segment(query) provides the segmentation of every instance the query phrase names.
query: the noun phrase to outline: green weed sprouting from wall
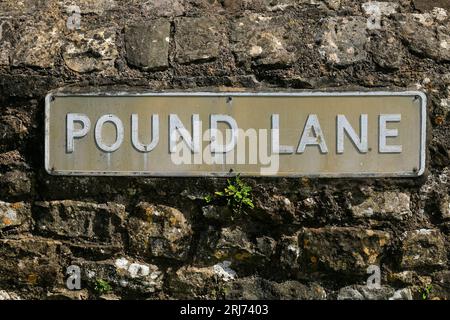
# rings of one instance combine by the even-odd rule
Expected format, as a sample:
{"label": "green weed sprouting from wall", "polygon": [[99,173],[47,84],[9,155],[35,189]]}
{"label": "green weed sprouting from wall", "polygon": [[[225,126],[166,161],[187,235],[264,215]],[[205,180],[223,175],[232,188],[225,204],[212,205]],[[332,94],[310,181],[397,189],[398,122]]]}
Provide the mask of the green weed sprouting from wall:
{"label": "green weed sprouting from wall", "polygon": [[233,213],[234,217],[240,215],[246,212],[246,210],[250,210],[254,208],[252,197],[252,188],[242,181],[239,175],[232,178],[227,179],[227,185],[223,191],[216,191],[213,195],[209,195],[205,197],[205,201],[208,203],[226,204]]}
{"label": "green weed sprouting from wall", "polygon": [[432,291],[432,285],[430,284],[431,285],[427,285],[425,288],[419,289],[419,293],[423,301],[424,300],[428,300],[430,299],[430,295]]}
{"label": "green weed sprouting from wall", "polygon": [[112,289],[111,285],[106,281],[102,279],[96,279],[94,289],[95,292],[100,295],[105,294],[111,291]]}

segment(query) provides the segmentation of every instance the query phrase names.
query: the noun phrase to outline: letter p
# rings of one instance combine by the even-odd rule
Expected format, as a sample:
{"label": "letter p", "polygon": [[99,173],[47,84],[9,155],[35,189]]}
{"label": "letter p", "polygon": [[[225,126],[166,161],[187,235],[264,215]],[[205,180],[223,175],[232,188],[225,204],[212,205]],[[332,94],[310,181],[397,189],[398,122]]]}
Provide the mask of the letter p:
{"label": "letter p", "polygon": [[[66,147],[67,153],[74,153],[74,138],[81,138],[85,136],[89,132],[91,125],[89,118],[85,114],[68,113],[66,121]],[[82,128],[78,129],[75,129],[75,122],[82,123]]]}

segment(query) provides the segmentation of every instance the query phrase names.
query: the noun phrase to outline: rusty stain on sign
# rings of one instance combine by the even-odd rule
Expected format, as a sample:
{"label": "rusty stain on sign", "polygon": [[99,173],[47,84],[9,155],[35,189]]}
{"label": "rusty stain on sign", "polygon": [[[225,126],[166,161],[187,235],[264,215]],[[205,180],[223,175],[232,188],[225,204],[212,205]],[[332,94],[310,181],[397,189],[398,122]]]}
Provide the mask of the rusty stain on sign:
{"label": "rusty stain on sign", "polygon": [[236,173],[249,176],[370,177],[413,177],[422,175],[425,169],[426,117],[426,95],[420,92],[409,91],[405,92],[198,92],[122,93],[49,93],[46,99],[45,163],[48,173],[58,175],[136,175],[159,176],[223,176]]}

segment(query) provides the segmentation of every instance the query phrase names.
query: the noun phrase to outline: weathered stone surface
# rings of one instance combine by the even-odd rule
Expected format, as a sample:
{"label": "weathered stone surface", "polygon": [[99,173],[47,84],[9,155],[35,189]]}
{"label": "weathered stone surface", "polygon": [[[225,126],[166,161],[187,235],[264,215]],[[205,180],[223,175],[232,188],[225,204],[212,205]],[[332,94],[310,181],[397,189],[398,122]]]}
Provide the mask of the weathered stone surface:
{"label": "weathered stone surface", "polygon": [[440,203],[439,207],[442,218],[443,219],[450,219],[450,196],[447,194],[446,194],[440,199]]}
{"label": "weathered stone surface", "polygon": [[421,229],[419,230],[409,231],[404,234],[404,238],[402,242],[402,255],[401,264],[402,268],[412,268],[410,269],[433,267],[441,267],[446,265],[447,261],[447,252],[446,252],[444,239],[439,230]]}
{"label": "weathered stone surface", "polygon": [[134,66],[139,67],[145,70],[168,68],[168,59],[170,36],[170,24],[168,20],[164,19],[160,19],[141,25],[128,26],[125,30],[125,40],[128,63]]}
{"label": "weathered stone surface", "polygon": [[172,297],[176,299],[216,299],[218,294],[218,286],[219,278],[213,267],[205,267],[201,268],[189,266],[185,266],[177,270],[174,274],[170,276],[168,284]]}
{"label": "weathered stone surface", "polygon": [[48,293],[46,298],[49,300],[87,300],[89,297],[89,293],[87,289],[77,290],[69,290],[64,288],[60,288],[58,289],[51,291],[53,292]]}
{"label": "weathered stone surface", "polygon": [[[41,97],[45,95],[49,90],[58,87],[58,82],[55,78],[51,76],[31,75],[11,75],[3,73],[0,73],[0,101],[11,97],[18,98],[27,98],[29,99],[37,97]],[[16,145],[13,142],[12,145]]]}
{"label": "weathered stone surface", "polygon": [[100,71],[114,66],[115,59],[117,58],[118,54],[115,41],[116,41],[116,30],[112,28],[107,29],[101,28],[99,29],[91,30],[84,32],[72,32],[68,37],[68,41],[64,49],[63,56],[65,63],[69,69],[81,73],[95,71]]}
{"label": "weathered stone surface", "polygon": [[298,240],[298,234],[291,236],[283,236],[279,242],[278,247],[279,245],[280,259],[280,266],[286,270],[291,271],[298,270],[300,266],[298,260],[301,253]]}
{"label": "weathered stone surface", "polygon": [[441,271],[433,273],[432,278],[433,276],[433,281],[431,293],[433,297],[436,297],[442,300],[449,300],[450,298],[450,293],[448,289],[450,285],[450,271],[448,270],[444,270],[446,271]]}
{"label": "weathered stone surface", "polygon": [[414,3],[415,8],[421,11],[427,11],[431,10],[436,7],[443,8],[447,10],[450,10],[450,3],[446,0],[413,0],[413,5]]}
{"label": "weathered stone surface", "polygon": [[63,0],[62,7],[66,9],[71,6],[74,5],[78,6],[82,15],[89,14],[95,14],[100,15],[104,13],[105,11],[115,9],[117,4],[115,0],[78,0],[75,2],[71,0]]}
{"label": "weathered stone surface", "polygon": [[327,18],[324,24],[324,31],[321,37],[321,45],[319,49],[320,53],[326,60],[328,64],[340,66],[346,66],[366,60],[367,56],[365,49],[368,40],[368,36],[366,30],[366,22],[365,18],[353,16],[354,17],[337,17]]}
{"label": "weathered stone surface", "polygon": [[249,213],[253,216],[274,222],[272,223],[281,224],[286,223],[297,222],[296,209],[295,205],[285,196],[277,195],[259,198],[254,200],[255,208],[256,209]]}
{"label": "weathered stone surface", "polygon": [[16,114],[6,114],[1,116],[0,117],[0,150],[7,150],[8,146],[12,144],[18,140],[22,140],[28,133],[27,123],[25,122],[23,118]]}
{"label": "weathered stone surface", "polygon": [[408,270],[400,272],[389,274],[388,276],[389,282],[397,286],[414,286],[425,287],[431,283],[431,277],[425,276],[420,276],[417,272],[409,270]]}
{"label": "weathered stone surface", "polygon": [[410,288],[403,288],[405,289],[401,289],[394,292],[393,296],[388,299],[390,300],[413,300],[413,298],[412,293]]}
{"label": "weathered stone surface", "polygon": [[55,60],[60,50],[61,42],[61,22],[58,24],[49,25],[43,21],[42,23],[32,26],[27,26],[20,32],[20,36],[12,57],[12,63],[15,67],[21,65],[42,68],[51,68],[55,66]]}
{"label": "weathered stone surface", "polygon": [[398,3],[391,2],[368,1],[361,5],[363,11],[368,18],[366,22],[367,29],[372,30],[378,30],[383,29],[382,21],[385,16],[389,16],[397,12],[398,7],[399,7]]}
{"label": "weathered stone surface", "polygon": [[379,67],[393,70],[398,69],[402,66],[404,57],[404,52],[403,45],[400,40],[398,40],[395,34],[391,31],[387,31],[376,35],[373,35],[367,47],[369,52],[371,52],[374,61]]}
{"label": "weathered stone surface", "polygon": [[257,277],[249,277],[236,280],[230,283],[225,286],[225,299],[238,300],[242,299],[251,300],[258,300],[262,299],[273,300],[281,299],[288,300],[320,300],[326,298],[326,293],[324,289],[318,285],[314,284],[308,286],[296,281],[289,281],[278,283]]}
{"label": "weathered stone surface", "polygon": [[20,169],[24,170],[25,169],[29,169],[29,167],[25,161],[23,155],[17,150],[12,150],[14,151],[3,152],[5,153],[0,153],[0,170],[3,170],[8,171],[6,170]]}
{"label": "weathered stone surface", "polygon": [[46,235],[51,235],[79,241],[96,241],[100,243],[105,243],[117,245],[121,246],[123,238],[122,234],[127,214],[123,205],[113,204],[100,204],[67,200],[62,201],[40,202],[35,204],[35,208],[33,213],[36,224],[36,230],[39,234]]}
{"label": "weathered stone surface", "polygon": [[232,228],[222,228],[219,239],[215,247],[214,257],[220,261],[231,261],[233,267],[237,267],[256,264],[263,256],[255,250],[255,246],[248,238],[247,234],[239,227],[234,227]]}
{"label": "weathered stone surface", "polygon": [[393,296],[396,290],[388,286],[382,286],[379,288],[370,288],[364,285],[353,285],[355,286],[350,286],[340,289],[337,299],[340,300],[387,300]]}
{"label": "weathered stone surface", "polygon": [[0,285],[8,285],[25,286],[39,290],[54,286],[58,282],[62,282],[61,263],[61,243],[53,240],[46,240],[30,238],[23,238],[21,239],[0,239],[0,259],[2,262],[0,265]]}
{"label": "weathered stone surface", "polygon": [[267,258],[270,258],[275,252],[276,245],[276,241],[272,238],[270,237],[264,236],[262,237],[258,237],[256,240],[256,250]]}
{"label": "weathered stone surface", "polygon": [[215,221],[219,222],[224,223],[231,221],[233,213],[232,212],[228,207],[222,206],[212,205],[209,205],[202,207],[202,213],[205,218],[211,221]]}
{"label": "weathered stone surface", "polygon": [[208,17],[193,18],[188,17],[184,18],[178,18],[175,22],[176,31],[175,35],[176,55],[175,60],[181,63],[185,63],[215,59],[219,56],[221,47],[223,42],[223,32],[221,24],[217,19]]}
{"label": "weathered stone surface", "polygon": [[21,299],[16,293],[12,292],[8,292],[4,290],[0,290],[0,301],[5,300],[21,300]]}
{"label": "weathered stone surface", "polygon": [[151,294],[162,289],[164,275],[156,265],[149,264],[126,257],[122,257],[114,260],[107,260],[95,262],[91,261],[73,261],[73,264],[79,265],[83,273],[82,278],[90,288],[94,288],[97,281],[100,280],[106,281],[112,288],[112,292],[138,292],[145,295]]}
{"label": "weathered stone surface", "polygon": [[280,21],[272,17],[269,17],[253,14],[234,21],[231,37],[233,54],[235,54],[239,63],[245,64],[254,63],[255,65],[278,66],[284,67],[290,65],[295,59],[294,53],[288,50],[285,38],[286,31],[283,27],[279,28]]}
{"label": "weathered stone surface", "polygon": [[138,217],[132,217],[128,224],[130,248],[134,254],[144,257],[152,257],[182,260],[186,259],[190,248],[190,241],[192,234],[191,226],[182,212],[174,208],[161,205],[154,205],[143,202],[138,204],[137,209]]}
{"label": "weathered stone surface", "polygon": [[407,41],[411,50],[421,55],[440,61],[450,61],[450,27],[447,15],[439,14],[439,12],[435,12],[435,14],[408,14],[404,16],[399,20],[401,36]]}
{"label": "weathered stone surface", "polygon": [[31,212],[29,206],[22,202],[14,203],[7,203],[0,200],[0,230],[12,228],[17,227],[30,222],[31,216]]}
{"label": "weathered stone surface", "polygon": [[401,192],[389,192],[373,192],[360,204],[353,205],[351,209],[354,216],[358,218],[390,218],[400,220],[406,216],[411,214],[410,207],[410,194]]}
{"label": "weathered stone surface", "polygon": [[3,174],[0,173],[0,196],[10,198],[15,198],[23,196],[29,196],[31,189],[31,182],[30,178],[26,172],[15,170],[14,171],[10,171]]}
{"label": "weathered stone surface", "polygon": [[350,273],[366,273],[366,268],[370,265],[378,265],[385,249],[389,244],[391,240],[389,232],[370,230],[353,227],[326,227],[316,229],[308,228],[303,230],[299,238],[299,242],[304,254],[303,258],[308,267],[314,269],[329,269],[337,272]]}
{"label": "weathered stone surface", "polygon": [[10,56],[17,40],[15,34],[13,25],[9,19],[4,19],[0,18],[0,66],[5,65],[9,65],[10,61]]}
{"label": "weathered stone surface", "polygon": [[143,12],[148,15],[154,15],[168,17],[180,16],[184,14],[186,9],[186,0],[150,0],[142,3],[141,7]]}

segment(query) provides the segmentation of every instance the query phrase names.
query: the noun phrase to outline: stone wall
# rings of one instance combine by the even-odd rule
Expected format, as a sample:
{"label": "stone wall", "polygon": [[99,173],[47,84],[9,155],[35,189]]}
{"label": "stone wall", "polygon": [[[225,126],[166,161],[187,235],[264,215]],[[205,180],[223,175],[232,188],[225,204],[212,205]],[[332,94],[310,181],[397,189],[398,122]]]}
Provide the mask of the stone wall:
{"label": "stone wall", "polygon": [[[359,0],[65,0],[0,0],[0,299],[117,298],[159,299],[176,298],[365,299],[449,298],[450,294],[449,240],[450,220],[449,176],[450,118],[450,2],[446,0],[402,0],[386,2],[368,2]],[[429,124],[427,173],[419,179],[244,179],[253,189],[254,210],[230,220],[226,207],[206,205],[204,197],[225,187],[227,180],[216,178],[149,178],[63,177],[49,176],[44,169],[44,96],[50,90],[69,86],[99,89],[125,87],[151,90],[208,88],[216,90],[315,89],[358,89],[394,88],[424,90],[429,98]],[[80,266],[82,273],[82,291],[69,291],[66,287],[66,269],[71,265]],[[371,264],[381,266],[381,289],[369,289],[366,285],[367,269]],[[79,5],[81,21],[73,14],[73,4]]]}

